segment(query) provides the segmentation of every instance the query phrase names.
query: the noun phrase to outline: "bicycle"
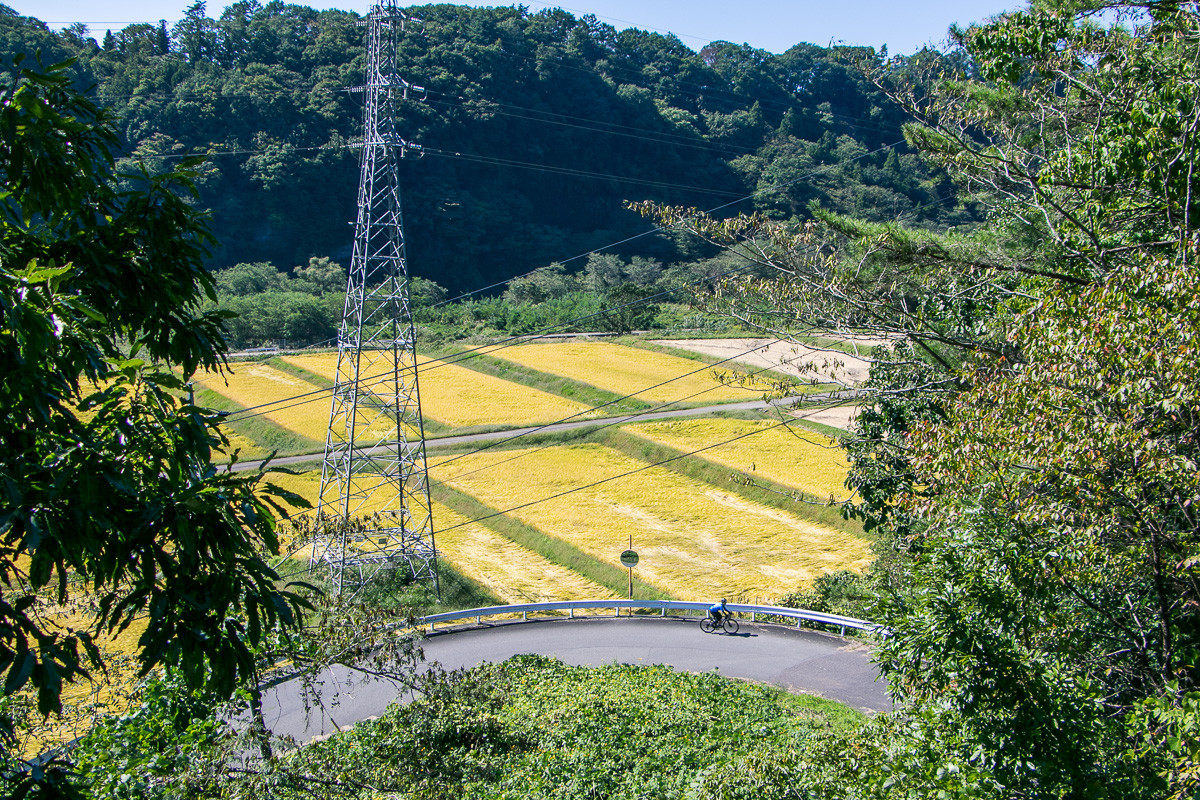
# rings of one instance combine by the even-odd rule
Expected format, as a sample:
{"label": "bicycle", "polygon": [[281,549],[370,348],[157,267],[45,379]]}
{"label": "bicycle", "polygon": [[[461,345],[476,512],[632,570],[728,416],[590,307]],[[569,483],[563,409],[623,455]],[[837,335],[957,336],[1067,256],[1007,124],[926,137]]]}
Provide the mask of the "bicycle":
{"label": "bicycle", "polygon": [[739,627],[738,622],[731,615],[725,614],[719,624],[715,622],[711,616],[706,616],[700,623],[701,630],[706,633],[712,633],[718,630],[722,630],[727,634],[737,634]]}

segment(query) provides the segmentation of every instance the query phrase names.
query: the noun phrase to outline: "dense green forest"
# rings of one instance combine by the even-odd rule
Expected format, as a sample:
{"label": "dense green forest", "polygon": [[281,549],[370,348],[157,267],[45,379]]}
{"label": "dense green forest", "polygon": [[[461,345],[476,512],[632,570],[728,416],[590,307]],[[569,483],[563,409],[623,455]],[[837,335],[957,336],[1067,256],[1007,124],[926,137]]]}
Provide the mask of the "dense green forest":
{"label": "dense green forest", "polygon": [[[584,267],[578,256],[652,230],[622,202],[642,199],[735,212],[758,209],[776,216],[805,215],[810,202],[868,218],[947,224],[967,218],[943,172],[928,170],[901,142],[906,113],[865,79],[858,62],[878,63],[881,56],[869,50],[800,44],[781,55],[718,41],[695,53],[672,36],[624,29],[561,11],[431,5],[409,9],[423,24],[408,24],[399,50],[400,73],[427,91],[409,93],[398,128],[425,153],[403,161],[405,224],[412,272],[459,294],[559,261],[576,273]],[[116,111],[125,154],[156,169],[176,165],[183,154],[209,155],[197,177],[201,207],[210,211],[218,245],[208,264],[215,268],[265,261],[286,272],[316,257],[349,264],[358,171],[354,139],[361,134],[362,94],[349,91],[364,80],[363,30],[355,13],[252,1],[233,4],[214,20],[195,2],[174,26],[138,24],[107,33],[74,28],[52,33],[40,22],[0,7],[0,48],[7,53],[38,51],[46,65],[73,56],[80,87],[95,85],[96,100]],[[670,264],[713,254],[684,233],[662,233],[635,239],[613,250],[626,261],[638,255]]]}

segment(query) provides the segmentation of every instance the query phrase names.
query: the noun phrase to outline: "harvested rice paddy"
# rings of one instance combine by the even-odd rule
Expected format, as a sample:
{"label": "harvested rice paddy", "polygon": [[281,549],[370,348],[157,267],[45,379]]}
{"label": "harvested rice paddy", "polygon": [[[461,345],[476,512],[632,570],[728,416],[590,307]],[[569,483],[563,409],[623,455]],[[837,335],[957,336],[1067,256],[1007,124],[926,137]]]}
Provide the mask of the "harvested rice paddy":
{"label": "harvested rice paddy", "polygon": [[728,401],[757,399],[762,393],[721,384],[714,376],[714,369],[691,359],[605,342],[564,342],[526,345],[495,350],[487,354],[537,370],[561,376],[621,395],[636,395],[637,399],[655,403],[680,402],[711,403]]}
{"label": "harvested rice paddy", "polygon": [[844,484],[849,464],[834,440],[796,425],[782,426],[771,420],[744,420],[711,418],[651,422],[624,427],[625,431],[684,452],[692,452],[719,442],[728,442],[697,454],[703,458],[755,477],[759,476],[780,485],[796,489],[818,498],[845,499],[850,495]]}
{"label": "harvested rice paddy", "polygon": [[[576,415],[580,418],[591,416],[588,406],[528,387],[437,360],[421,361],[419,373],[422,412],[427,417],[451,427],[468,427],[486,425],[523,426],[550,422]],[[287,356],[284,361],[332,380],[336,378],[337,357],[335,353]]]}
{"label": "harvested rice paddy", "polygon": [[605,599],[615,596],[608,589],[517,544],[476,522],[455,528],[468,520],[440,504],[434,504],[435,541],[438,551],[460,572],[472,578],[506,602],[510,603],[584,599]]}
{"label": "harvested rice paddy", "polygon": [[[682,599],[702,600],[721,596],[772,597],[809,585],[818,575],[838,569],[864,569],[871,559],[867,542],[851,534],[818,525],[774,508],[767,507],[661,468],[653,468],[550,500],[553,495],[642,468],[646,465],[602,445],[582,444],[550,448],[480,454],[431,467],[435,477],[495,508],[506,509],[532,503],[509,514],[606,562],[615,565],[631,534],[634,547],[640,554],[639,577]],[[500,464],[518,455],[518,461]]]}
{"label": "harvested rice paddy", "polygon": [[[285,429],[317,441],[325,441],[329,422],[330,396],[320,387],[263,363],[242,363],[234,365],[234,373],[223,376],[212,375],[196,380],[199,384],[246,408],[272,403],[278,404],[264,410],[263,416]],[[295,401],[296,395],[318,392],[300,401]]]}
{"label": "harvested rice paddy", "polygon": [[[474,523],[443,505],[434,502],[433,511],[436,544],[439,554],[460,572],[474,580],[506,602],[532,602],[581,599],[602,599],[614,597],[611,591],[565,567],[556,564],[478,523]],[[280,474],[272,477],[272,482],[304,497],[315,505],[320,483],[319,470],[294,475]]]}

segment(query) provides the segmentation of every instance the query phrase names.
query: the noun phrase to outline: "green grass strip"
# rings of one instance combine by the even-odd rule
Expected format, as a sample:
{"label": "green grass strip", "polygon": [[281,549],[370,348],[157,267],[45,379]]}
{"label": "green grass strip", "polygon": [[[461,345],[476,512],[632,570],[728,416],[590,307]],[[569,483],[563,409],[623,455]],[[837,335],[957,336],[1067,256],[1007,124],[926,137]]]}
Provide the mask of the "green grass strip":
{"label": "green grass strip", "polygon": [[[274,450],[280,455],[293,455],[323,451],[323,443],[289,430],[263,416],[237,417],[224,423],[230,430],[247,438],[256,445],[253,451],[241,454],[243,458],[264,456]],[[233,414],[246,411],[246,407],[211,389],[198,387],[195,393],[196,403],[201,406]]]}
{"label": "green grass strip", "polygon": [[861,523],[856,520],[847,520],[842,517],[841,506],[823,505],[824,498],[817,498],[790,487],[779,485],[759,477],[750,485],[736,479],[740,473],[733,469],[707,460],[698,455],[686,455],[681,451],[642,438],[618,428],[596,432],[593,440],[635,459],[648,463],[657,464],[670,471],[732,493],[752,502],[779,509],[812,522],[859,536],[864,535]]}
{"label": "green grass strip", "polygon": [[[603,562],[572,545],[513,518],[502,514],[471,496],[442,483],[430,480],[432,498],[468,519],[481,520],[480,524],[558,565],[573,571],[624,598],[628,592],[628,573],[625,568]],[[634,576],[633,584],[634,597],[640,599],[671,599],[670,594]]]}

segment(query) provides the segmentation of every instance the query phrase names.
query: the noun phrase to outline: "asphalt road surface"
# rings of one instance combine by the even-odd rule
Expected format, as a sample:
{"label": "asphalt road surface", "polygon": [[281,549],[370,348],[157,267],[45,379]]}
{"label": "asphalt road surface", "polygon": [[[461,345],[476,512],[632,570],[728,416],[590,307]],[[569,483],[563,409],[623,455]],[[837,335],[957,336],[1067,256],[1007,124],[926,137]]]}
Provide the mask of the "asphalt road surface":
{"label": "asphalt road surface", "polygon": [[[630,422],[712,415],[719,412],[761,410],[773,407],[788,407],[799,404],[808,404],[844,399],[844,395],[834,393],[784,398],[768,401],[761,400],[738,402],[692,408],[638,413],[612,417],[601,417],[575,421],[554,423],[533,427],[498,430],[484,433],[468,434],[426,439],[425,444],[427,449],[431,449],[492,441],[513,439],[532,434],[560,433],[578,429],[621,425]],[[290,466],[312,462],[321,459],[323,452],[273,458],[272,466]],[[234,465],[234,471],[253,470],[259,468],[260,460],[250,459]]]}
{"label": "asphalt road surface", "polygon": [[[715,670],[725,676],[776,685],[794,692],[810,693],[838,701],[867,712],[890,710],[892,706],[865,644],[824,633],[743,622],[737,635],[703,634],[697,619],[582,617],[577,618],[502,623],[436,632],[424,642],[425,658],[448,669],[472,666],[485,661],[496,663],[520,653],[542,653],[574,665],[600,665],[612,663],[665,664],[682,671],[699,672]],[[264,708],[268,727],[277,734],[292,736],[301,743],[351,726],[359,720],[380,715],[400,694],[399,688],[386,681],[361,682],[344,669],[325,676],[325,711],[306,713],[297,686],[287,681],[265,691]]]}

